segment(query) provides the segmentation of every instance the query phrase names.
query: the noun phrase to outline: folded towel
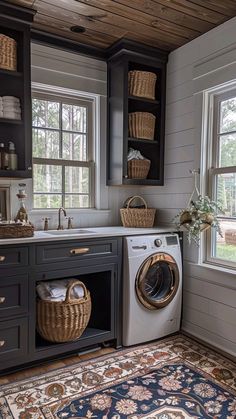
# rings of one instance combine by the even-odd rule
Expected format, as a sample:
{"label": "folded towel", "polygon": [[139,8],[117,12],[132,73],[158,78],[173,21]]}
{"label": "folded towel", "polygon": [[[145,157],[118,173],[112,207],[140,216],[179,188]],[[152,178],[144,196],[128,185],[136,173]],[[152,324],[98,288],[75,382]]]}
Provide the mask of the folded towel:
{"label": "folded towel", "polygon": [[[36,288],[37,292],[39,296],[42,300],[51,301],[65,301],[67,289],[72,280],[76,280],[74,279],[66,279],[68,280],[49,281],[45,281],[39,282]],[[81,285],[76,285],[72,290],[71,294],[71,298],[73,299],[82,298],[84,297],[84,290]]]}

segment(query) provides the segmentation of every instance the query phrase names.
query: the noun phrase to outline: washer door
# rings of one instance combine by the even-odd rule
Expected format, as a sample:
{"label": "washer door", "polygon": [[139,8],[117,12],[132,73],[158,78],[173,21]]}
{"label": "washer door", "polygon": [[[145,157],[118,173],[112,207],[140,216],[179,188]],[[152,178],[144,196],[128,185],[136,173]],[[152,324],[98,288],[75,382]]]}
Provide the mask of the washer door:
{"label": "washer door", "polygon": [[147,309],[154,310],[162,308],[169,304],[175,296],[179,286],[179,271],[176,263],[173,257],[165,253],[158,253],[147,258],[141,266],[137,274],[136,281],[136,292],[139,300]]}

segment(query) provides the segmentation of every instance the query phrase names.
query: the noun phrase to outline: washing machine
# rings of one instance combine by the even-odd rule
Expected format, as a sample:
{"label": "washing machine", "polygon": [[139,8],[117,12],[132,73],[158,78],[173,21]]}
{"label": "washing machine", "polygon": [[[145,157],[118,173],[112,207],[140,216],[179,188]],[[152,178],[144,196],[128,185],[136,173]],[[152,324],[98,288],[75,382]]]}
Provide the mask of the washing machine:
{"label": "washing machine", "polygon": [[158,235],[138,236],[132,236],[124,238],[123,281],[123,345],[128,346],[157,339],[178,331],[180,327],[182,298],[182,263],[180,242],[178,234],[156,234]]}

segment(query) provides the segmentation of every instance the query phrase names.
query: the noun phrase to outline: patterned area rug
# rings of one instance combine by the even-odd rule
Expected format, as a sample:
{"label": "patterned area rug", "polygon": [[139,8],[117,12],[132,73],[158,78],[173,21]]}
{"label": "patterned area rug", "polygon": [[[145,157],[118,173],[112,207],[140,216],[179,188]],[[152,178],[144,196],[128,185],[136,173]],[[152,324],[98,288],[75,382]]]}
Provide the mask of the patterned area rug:
{"label": "patterned area rug", "polygon": [[236,365],[212,351],[181,335],[178,335],[158,342],[116,352],[106,356],[67,367],[39,376],[0,387],[0,418],[9,419],[53,419],[57,418],[118,419],[128,418],[133,419],[145,418],[166,419],[209,418],[214,419],[236,419]]}

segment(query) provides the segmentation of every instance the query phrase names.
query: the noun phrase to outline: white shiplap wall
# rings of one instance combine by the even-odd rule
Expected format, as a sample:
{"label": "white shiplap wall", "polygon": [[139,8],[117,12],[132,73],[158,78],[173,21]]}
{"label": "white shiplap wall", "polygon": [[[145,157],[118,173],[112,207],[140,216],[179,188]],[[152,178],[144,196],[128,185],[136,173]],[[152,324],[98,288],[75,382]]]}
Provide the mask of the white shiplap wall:
{"label": "white shiplap wall", "polygon": [[[210,87],[231,79],[236,78],[236,72],[229,69],[230,65],[234,66],[236,59],[236,18],[228,22],[198,38],[170,54],[168,66],[167,87],[166,132],[165,167],[165,186],[163,187],[141,190],[142,194],[148,197],[149,202],[159,209],[159,221],[164,222],[169,222],[179,209],[184,207],[188,200],[193,187],[193,180],[188,170],[200,167],[201,127],[201,118],[199,118],[199,103],[201,109],[201,94],[193,95],[201,85]],[[183,320],[182,329],[236,356],[236,275],[204,267],[198,265],[198,250],[195,246],[189,247],[185,241],[184,246],[184,301]],[[225,61],[221,56],[227,53],[227,70]]]}

